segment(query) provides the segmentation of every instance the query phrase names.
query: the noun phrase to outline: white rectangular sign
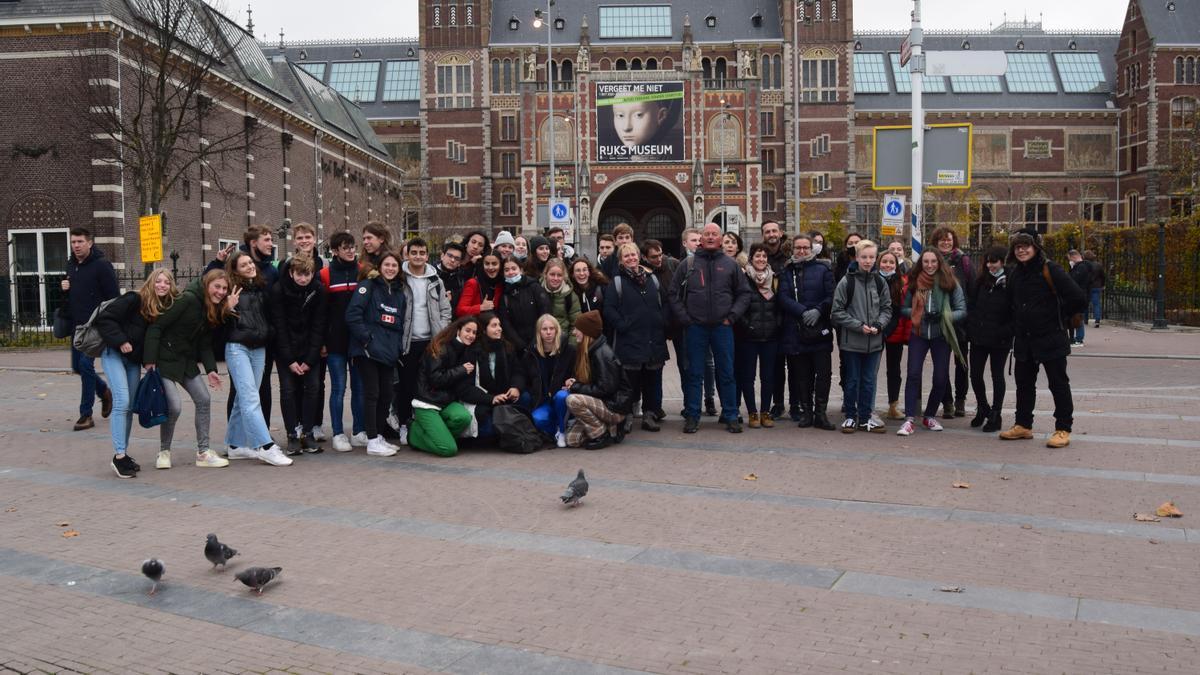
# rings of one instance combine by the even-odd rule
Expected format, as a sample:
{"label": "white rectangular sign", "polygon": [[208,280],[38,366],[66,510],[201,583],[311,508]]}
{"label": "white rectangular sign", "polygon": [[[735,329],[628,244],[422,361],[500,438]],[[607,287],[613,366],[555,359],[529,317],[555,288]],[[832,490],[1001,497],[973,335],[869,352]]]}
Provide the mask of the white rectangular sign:
{"label": "white rectangular sign", "polygon": [[964,50],[962,51],[933,51],[925,52],[925,74],[932,76],[1003,76],[1007,69],[1007,57],[1004,51],[978,51]]}

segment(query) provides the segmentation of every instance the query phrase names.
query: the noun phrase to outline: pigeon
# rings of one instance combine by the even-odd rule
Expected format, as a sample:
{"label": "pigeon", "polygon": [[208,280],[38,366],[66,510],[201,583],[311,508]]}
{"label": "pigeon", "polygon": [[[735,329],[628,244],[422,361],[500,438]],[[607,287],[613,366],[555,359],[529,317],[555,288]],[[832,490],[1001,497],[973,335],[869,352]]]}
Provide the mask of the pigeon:
{"label": "pigeon", "polygon": [[580,501],[588,492],[589,486],[584,474],[583,469],[580,469],[575,479],[571,481],[564,492],[561,497],[563,503],[572,507],[578,505]]}
{"label": "pigeon", "polygon": [[237,555],[237,550],[231,548],[223,543],[219,542],[215,534],[208,534],[204,552],[205,556],[209,562],[213,564],[214,569],[219,565],[223,570],[228,560]]}
{"label": "pigeon", "polygon": [[252,567],[240,572],[236,576],[237,580],[241,582],[248,587],[255,589],[260,596],[264,587],[280,575],[282,571],[282,567],[272,567],[268,568],[260,567]]}
{"label": "pigeon", "polygon": [[144,561],[142,564],[141,570],[144,576],[151,580],[153,584],[149,594],[151,596],[155,595],[159,583],[165,571],[163,563],[159,559],[152,558]]}

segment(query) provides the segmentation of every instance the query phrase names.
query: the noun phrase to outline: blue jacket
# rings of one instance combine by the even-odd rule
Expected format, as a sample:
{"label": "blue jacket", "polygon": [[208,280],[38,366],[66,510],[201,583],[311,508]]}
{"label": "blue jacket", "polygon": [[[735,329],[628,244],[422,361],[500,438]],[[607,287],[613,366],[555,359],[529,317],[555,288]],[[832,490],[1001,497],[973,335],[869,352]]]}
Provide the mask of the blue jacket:
{"label": "blue jacket", "polygon": [[405,282],[399,277],[390,284],[372,271],[373,276],[360,282],[346,310],[345,321],[350,334],[349,353],[351,357],[364,356],[389,366],[396,366],[402,354],[406,301],[402,287]]}
{"label": "blue jacket", "polygon": [[834,290],[834,277],[828,261],[815,259],[802,263],[790,262],[781,273],[778,297],[782,312],[781,353],[787,355],[825,351],[833,351],[833,330],[823,340],[815,342],[801,342],[798,323],[805,311],[815,308],[820,311],[822,325],[829,326]]}
{"label": "blue jacket", "polygon": [[67,307],[73,326],[78,326],[87,322],[97,307],[104,301],[117,297],[119,290],[114,269],[100,248],[94,246],[88,257],[81,262],[77,261],[74,255],[70,255],[67,264],[67,277],[70,282],[70,289],[67,295]]}

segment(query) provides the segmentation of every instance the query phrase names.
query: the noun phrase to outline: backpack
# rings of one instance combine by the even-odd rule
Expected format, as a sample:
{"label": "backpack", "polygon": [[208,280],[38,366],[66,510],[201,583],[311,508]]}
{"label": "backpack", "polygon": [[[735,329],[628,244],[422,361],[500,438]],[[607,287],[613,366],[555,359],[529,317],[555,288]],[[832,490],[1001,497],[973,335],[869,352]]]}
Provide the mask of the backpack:
{"label": "backpack", "polygon": [[1060,319],[1067,318],[1069,328],[1073,330],[1078,328],[1083,325],[1084,321],[1083,314],[1078,312],[1073,314],[1069,317],[1062,317],[1062,304],[1048,266],[1048,262],[1043,261],[1042,275],[1047,284],[1054,295],[1059,309]]}
{"label": "backpack", "polygon": [[[659,283],[656,277],[651,272],[646,274],[653,283],[654,288],[654,292],[661,310],[662,302],[661,294],[659,291]],[[613,281],[614,287],[619,301],[623,299],[622,275],[618,274]]]}
{"label": "backpack", "polygon": [[168,418],[168,405],[162,378],[158,370],[154,369],[146,372],[140,380],[133,400],[134,410],[137,414],[139,424],[144,428],[150,428],[164,423]]}
{"label": "backpack", "polygon": [[494,407],[492,414],[493,429],[497,437],[497,442],[500,449],[511,453],[528,454],[540,450],[543,446],[545,439],[535,426],[530,416],[523,410],[512,404],[507,404]]}
{"label": "backpack", "polygon": [[[880,298],[887,298],[888,302],[891,303],[891,296],[885,280],[879,274],[872,274],[877,287],[877,291]],[[848,309],[853,301],[856,282],[855,275],[848,274],[843,278],[847,279],[847,291],[846,306]]]}
{"label": "backpack", "polygon": [[118,298],[114,298],[101,302],[85,323],[75,328],[72,344],[76,350],[91,358],[99,357],[105,348],[105,343],[99,331],[94,325],[95,320],[109,305]]}

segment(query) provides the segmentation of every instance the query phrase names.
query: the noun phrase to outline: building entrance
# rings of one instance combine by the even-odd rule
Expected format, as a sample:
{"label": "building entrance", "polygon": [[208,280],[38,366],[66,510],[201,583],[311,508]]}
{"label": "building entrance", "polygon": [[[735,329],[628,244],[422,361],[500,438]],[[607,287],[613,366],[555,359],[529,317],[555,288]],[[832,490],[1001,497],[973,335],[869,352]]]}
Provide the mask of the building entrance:
{"label": "building entrance", "polygon": [[613,228],[620,223],[628,223],[634,230],[636,240],[657,239],[663,243],[665,252],[678,256],[681,242],[681,231],[689,225],[680,192],[656,180],[635,178],[624,183],[615,185],[602,197],[597,221],[599,234],[611,233]]}

